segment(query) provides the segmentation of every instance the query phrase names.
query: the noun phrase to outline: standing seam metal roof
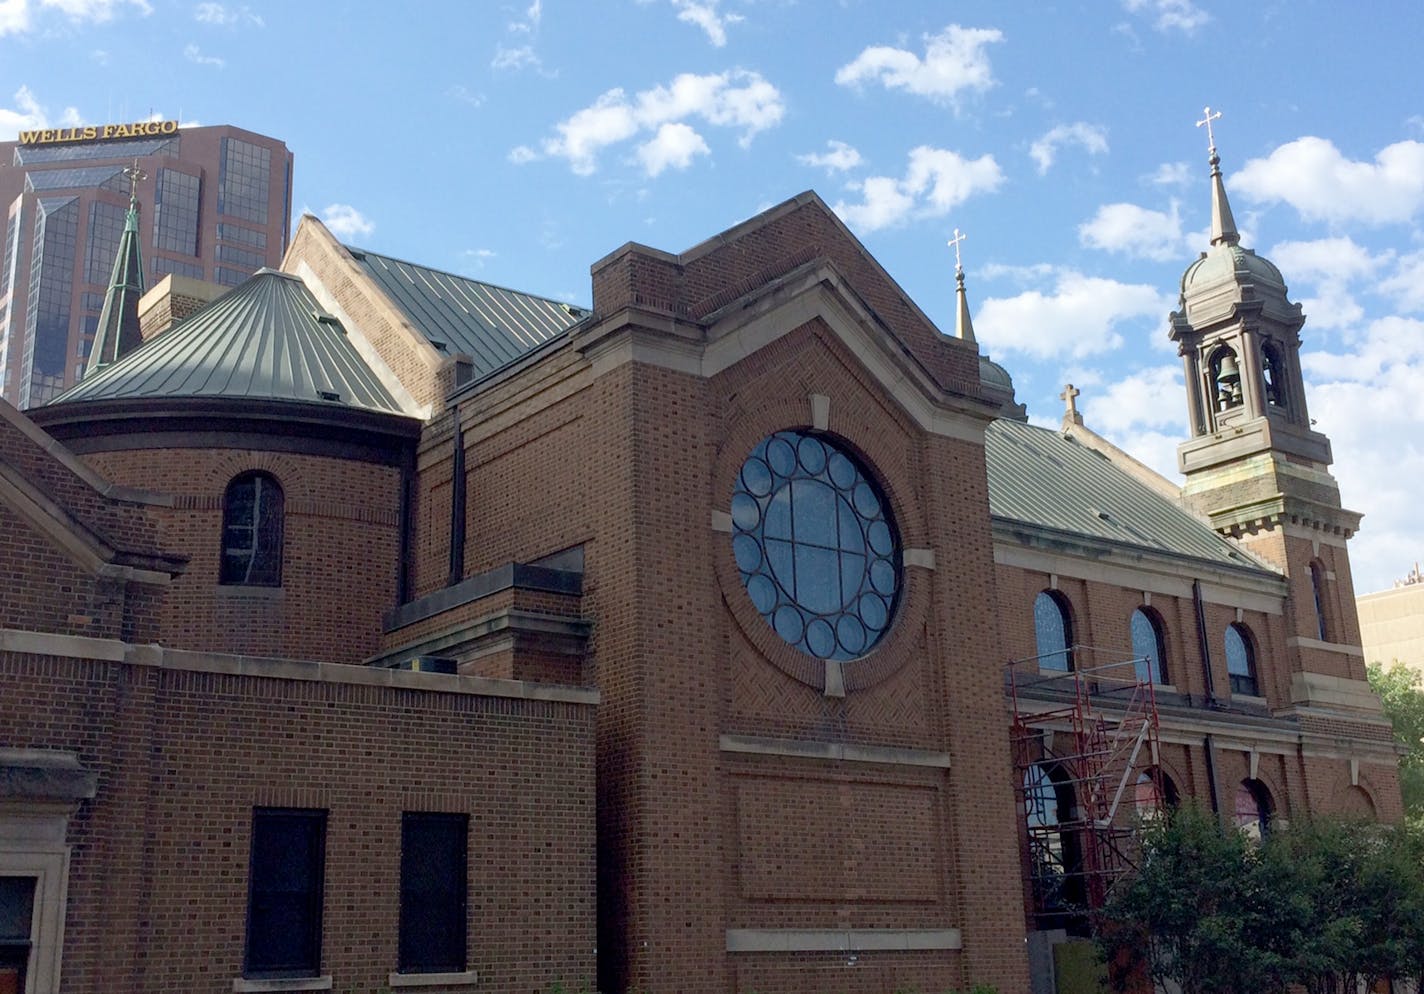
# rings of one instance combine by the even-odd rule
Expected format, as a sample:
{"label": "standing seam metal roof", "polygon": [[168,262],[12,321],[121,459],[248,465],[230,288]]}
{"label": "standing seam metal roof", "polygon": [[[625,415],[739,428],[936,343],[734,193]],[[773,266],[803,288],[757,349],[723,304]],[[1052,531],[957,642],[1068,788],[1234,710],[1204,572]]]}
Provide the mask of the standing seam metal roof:
{"label": "standing seam metal roof", "polygon": [[986,431],[986,455],[991,513],[995,516],[1079,536],[1199,559],[1220,565],[1272,573],[1183,509],[1128,476],[1101,454],[1057,432],[1003,419],[993,422]]}
{"label": "standing seam metal roof", "polygon": [[338,320],[325,313],[300,278],[270,270],[263,270],[173,328],[103,370],[89,376],[50,403],[139,398],[223,397],[335,404],[394,414],[405,413],[352,346]]}
{"label": "standing seam metal roof", "polygon": [[414,326],[444,355],[467,354],[472,357],[476,378],[512,362],[539,345],[559,335],[587,316],[587,310],[355,248],[347,247],[353,258]]}

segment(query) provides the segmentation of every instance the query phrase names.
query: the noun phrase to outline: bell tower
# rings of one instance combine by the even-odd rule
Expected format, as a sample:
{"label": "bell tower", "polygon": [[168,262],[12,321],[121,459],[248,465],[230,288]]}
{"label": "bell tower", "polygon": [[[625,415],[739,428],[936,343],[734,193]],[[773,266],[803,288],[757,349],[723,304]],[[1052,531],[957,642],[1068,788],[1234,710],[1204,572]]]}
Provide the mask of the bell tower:
{"label": "bell tower", "polygon": [[1200,124],[1208,128],[1212,197],[1210,248],[1184,271],[1178,309],[1170,315],[1170,333],[1184,364],[1191,437],[1178,447],[1179,467],[1187,479],[1182,494],[1188,506],[1218,531],[1284,571],[1289,586],[1288,625],[1296,651],[1292,671],[1311,670],[1350,680],[1364,679],[1346,541],[1358,527],[1360,514],[1342,508],[1337,483],[1328,470],[1333,458],[1329,438],[1311,428],[1299,355],[1304,317],[1300,305],[1290,300],[1282,274],[1270,261],[1241,246],[1227,196],[1211,125],[1220,115],[1208,110]]}

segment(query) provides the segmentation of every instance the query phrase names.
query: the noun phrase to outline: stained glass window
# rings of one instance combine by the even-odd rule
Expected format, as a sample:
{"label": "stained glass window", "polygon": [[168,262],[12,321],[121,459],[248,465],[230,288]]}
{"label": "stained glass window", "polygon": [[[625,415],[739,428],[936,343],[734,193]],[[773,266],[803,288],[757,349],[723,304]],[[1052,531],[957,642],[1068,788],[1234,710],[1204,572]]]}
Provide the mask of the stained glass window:
{"label": "stained glass window", "polygon": [[227,487],[224,503],[222,558],[220,579],[223,584],[277,586],[281,584],[283,513],[283,492],[275,479],[266,473],[252,472],[237,476]]}

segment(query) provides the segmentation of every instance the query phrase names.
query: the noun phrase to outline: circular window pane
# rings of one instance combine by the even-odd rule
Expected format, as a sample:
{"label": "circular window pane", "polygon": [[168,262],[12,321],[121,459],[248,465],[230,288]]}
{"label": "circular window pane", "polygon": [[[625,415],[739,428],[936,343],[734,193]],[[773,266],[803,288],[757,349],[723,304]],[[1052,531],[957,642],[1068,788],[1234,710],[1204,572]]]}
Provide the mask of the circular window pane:
{"label": "circular window pane", "polygon": [[783,431],[762,440],[742,468],[732,502],[733,546],[740,574],[756,610],[786,642],[815,657],[848,660],[864,655],[880,640],[889,625],[900,584],[900,544],[883,496],[855,459],[826,438],[806,432]]}

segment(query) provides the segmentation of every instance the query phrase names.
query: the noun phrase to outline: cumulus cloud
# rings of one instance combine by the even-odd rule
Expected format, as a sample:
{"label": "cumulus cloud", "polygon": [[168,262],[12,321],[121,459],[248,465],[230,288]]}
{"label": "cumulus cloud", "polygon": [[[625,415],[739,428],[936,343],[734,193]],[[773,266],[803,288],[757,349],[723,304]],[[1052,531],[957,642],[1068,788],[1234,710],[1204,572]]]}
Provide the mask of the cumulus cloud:
{"label": "cumulus cloud", "polygon": [[977,336],[993,351],[1000,350],[1019,353],[1038,359],[1070,357],[1077,358],[1103,353],[1119,347],[1123,343],[1122,329],[1134,325],[1143,335],[1160,326],[1173,301],[1153,286],[1127,283],[1096,277],[1088,277],[1071,270],[1057,270],[1054,283],[1047,292],[1035,288],[1008,298],[988,298],[976,311],[974,322]]}
{"label": "cumulus cloud", "polygon": [[321,214],[322,221],[335,237],[342,241],[368,237],[375,231],[375,224],[352,205],[335,203],[326,207]]}
{"label": "cumulus cloud", "polygon": [[696,156],[710,154],[710,150],[705,140],[690,125],[680,122],[662,124],[653,138],[637,148],[636,155],[648,177],[657,177],[667,168],[682,169],[689,167]]}
{"label": "cumulus cloud", "polygon": [[[554,126],[554,134],[542,141],[539,153],[525,145],[510,152],[510,162],[528,162],[540,155],[565,159],[576,174],[587,175],[595,172],[600,151],[650,131],[654,135],[643,147],[657,143],[665,125],[683,123],[687,128],[666,133],[669,147],[679,142],[684,150],[691,148],[690,134],[697,134],[688,121],[693,120],[739,132],[738,141],[745,148],[756,134],[779,123],[785,111],[779,90],[756,72],[739,69],[712,75],[680,74],[669,84],[629,96],[622,88],[607,91],[590,104]],[[637,158],[647,169],[650,161],[661,161],[645,157],[640,148]],[[663,166],[677,165],[677,159],[668,159]]]}
{"label": "cumulus cloud", "polygon": [[56,120],[39,102],[29,87],[22,85],[13,96],[14,108],[0,107],[0,141],[15,140],[21,130],[41,129],[55,126],[68,127],[83,123],[78,110],[72,106],[64,108]]}
{"label": "cumulus cloud", "polygon": [[1146,179],[1150,184],[1158,186],[1187,186],[1193,181],[1193,174],[1189,163],[1180,162],[1164,163],[1160,164],[1155,172]]}
{"label": "cumulus cloud", "polygon": [[1379,282],[1378,290],[1394,299],[1398,307],[1406,311],[1417,312],[1424,311],[1424,251],[1403,256],[1396,260],[1394,272]]}
{"label": "cumulus cloud", "polygon": [[199,65],[209,65],[222,69],[225,65],[225,60],[216,56],[204,55],[197,45],[191,43],[185,46],[183,53],[185,59]]}
{"label": "cumulus cloud", "polygon": [[1123,6],[1129,12],[1154,18],[1153,25],[1155,29],[1162,32],[1175,31],[1191,34],[1210,20],[1210,15],[1190,0],[1124,0]]}
{"label": "cumulus cloud", "polygon": [[725,13],[720,10],[720,0],[671,0],[673,6],[677,11],[678,20],[696,26],[705,33],[710,43],[715,47],[724,47],[727,42],[726,27],[741,22],[745,19],[739,14]]}
{"label": "cumulus cloud", "polygon": [[1265,203],[1286,202],[1306,219],[1340,223],[1382,224],[1407,222],[1424,207],[1424,142],[1400,141],[1381,150],[1372,162],[1349,160],[1328,140],[1308,135],[1279,147],[1264,159],[1253,159],[1231,178],[1231,189],[1254,201]]}
{"label": "cumulus cloud", "polygon": [[1351,291],[1351,282],[1374,277],[1381,265],[1381,260],[1346,236],[1305,241],[1279,242],[1267,255],[1293,282],[1299,281],[1313,286],[1314,294],[1300,300],[1308,319],[1308,328],[1323,330],[1357,327],[1364,317],[1364,311]]}
{"label": "cumulus cloud", "polygon": [[1115,379],[1103,388],[1085,391],[1079,402],[1088,426],[1097,431],[1120,436],[1148,429],[1180,432],[1186,418],[1185,391],[1181,365],[1171,364],[1146,368]]}
{"label": "cumulus cloud", "polygon": [[20,34],[28,31],[31,25],[30,10],[28,0],[0,0],[0,37],[10,34]]}
{"label": "cumulus cloud", "polygon": [[832,207],[848,225],[863,232],[889,227],[911,219],[942,216],[974,194],[995,191],[1003,181],[1002,171],[992,156],[987,154],[973,160],[967,160],[951,150],[920,146],[910,151],[905,175],[900,178],[876,176],[849,185],[849,189],[860,192],[860,203],[839,202]]}
{"label": "cumulus cloud", "polygon": [[1105,154],[1108,150],[1106,132],[1104,128],[1084,122],[1055,126],[1031,145],[1030,155],[1036,163],[1040,175],[1044,175],[1052,166],[1059,148],[1066,145],[1078,145],[1091,155]]}
{"label": "cumulus cloud", "polygon": [[1122,254],[1132,258],[1142,258],[1164,262],[1182,259],[1186,251],[1186,238],[1183,233],[1178,203],[1173,199],[1167,212],[1155,211],[1128,203],[1117,203],[1100,206],[1093,218],[1078,226],[1079,243],[1092,248]]}
{"label": "cumulus cloud", "polygon": [[868,46],[853,61],[837,70],[835,81],[840,85],[853,86],[875,81],[890,89],[898,89],[942,103],[953,103],[965,91],[984,92],[995,84],[986,46],[1003,40],[1002,32],[995,29],[977,29],[951,24],[938,34],[924,36],[925,50],[923,57],[908,50],[885,46]]}
{"label": "cumulus cloud", "polygon": [[40,0],[40,7],[56,9],[75,23],[102,23],[112,20],[122,8],[132,8],[145,17],[153,12],[152,6],[145,0]]}
{"label": "cumulus cloud", "polygon": [[828,151],[821,153],[809,153],[796,156],[797,162],[817,168],[822,168],[831,173],[848,171],[862,164],[862,157],[858,150],[846,143],[836,140],[827,140]]}
{"label": "cumulus cloud", "polygon": [[541,60],[531,45],[508,47],[499,44],[491,61],[491,69],[503,71],[515,71],[525,68],[538,68],[541,64]]}
{"label": "cumulus cloud", "polygon": [[510,22],[506,26],[507,32],[517,40],[511,44],[497,44],[490,65],[495,71],[518,71],[527,68],[543,72],[543,63],[533,44],[542,20],[542,0],[535,0],[524,10],[522,17]]}
{"label": "cumulus cloud", "polygon": [[198,3],[195,9],[195,19],[200,22],[225,27],[247,26],[260,28],[265,26],[265,20],[245,5],[237,7],[228,7],[221,3],[213,2]]}

